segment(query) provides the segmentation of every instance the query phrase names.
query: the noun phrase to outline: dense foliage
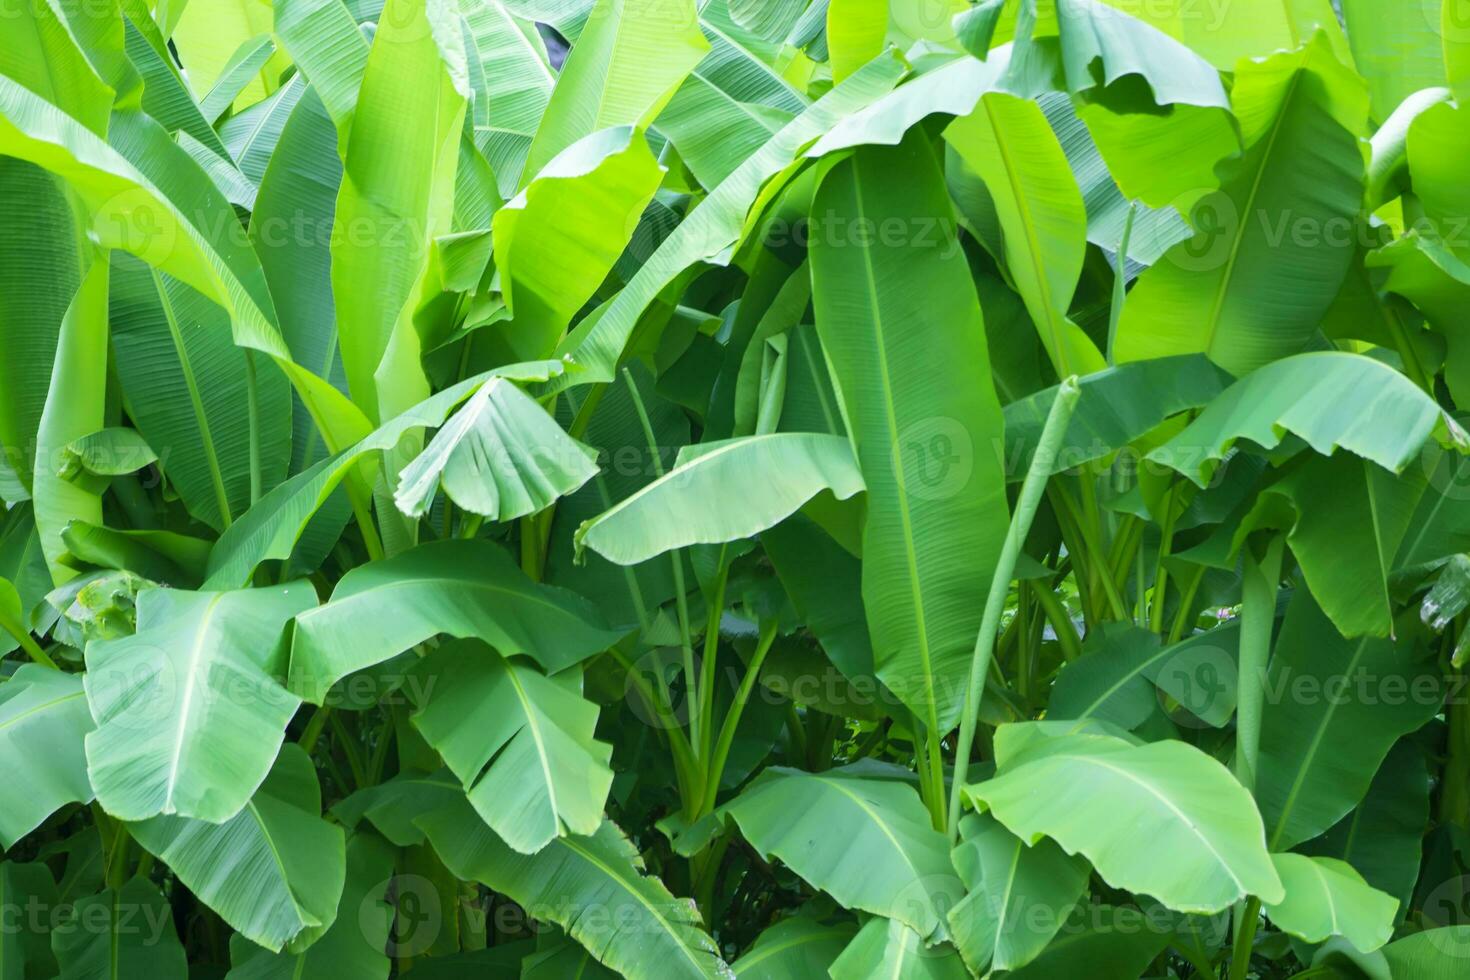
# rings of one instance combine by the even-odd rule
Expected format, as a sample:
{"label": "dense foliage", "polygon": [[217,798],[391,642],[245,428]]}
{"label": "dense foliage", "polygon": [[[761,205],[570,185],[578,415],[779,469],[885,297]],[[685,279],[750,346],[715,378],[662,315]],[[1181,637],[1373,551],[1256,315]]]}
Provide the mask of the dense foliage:
{"label": "dense foliage", "polygon": [[568,978],[1296,977],[1409,980],[1470,976],[1470,437],[1457,419],[1470,397],[1470,19],[1449,0],[347,0],[0,0],[0,846],[0,980]]}

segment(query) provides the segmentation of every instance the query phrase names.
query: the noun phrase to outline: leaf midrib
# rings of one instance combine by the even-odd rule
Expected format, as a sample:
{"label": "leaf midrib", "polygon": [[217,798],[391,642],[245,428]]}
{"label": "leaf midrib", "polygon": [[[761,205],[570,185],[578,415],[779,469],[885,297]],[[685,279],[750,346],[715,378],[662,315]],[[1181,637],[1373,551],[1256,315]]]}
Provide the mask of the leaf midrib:
{"label": "leaf midrib", "polygon": [[[611,880],[624,892],[645,908],[650,915],[662,926],[664,931],[701,975],[707,975],[707,972],[688,946],[679,936],[673,924],[659,911],[657,907],[638,891],[627,878],[605,862],[595,854],[571,838],[561,838],[560,843],[581,857]],[[637,874],[636,868],[632,873]]]}
{"label": "leaf midrib", "polygon": [[[1298,767],[1271,836],[1269,847],[1273,849],[1278,846],[1306,779],[1307,772],[1312,766],[1342,699],[1329,699],[1328,706],[1317,727]],[[1341,675],[1351,677],[1365,653],[1370,638],[1364,637],[1358,641],[1353,654]]]}
{"label": "leaf midrib", "polygon": [[[879,373],[884,421],[888,436],[889,457],[895,463],[891,467],[896,488],[905,562],[915,614],[915,638],[922,669],[921,683],[924,687],[929,729],[937,739],[940,735],[932,653],[928,634],[927,609],[919,576],[914,530],[899,440],[892,380],[890,376],[882,313],[876,286],[876,275],[871,248],[860,248],[864,275],[863,282],[871,309],[871,325],[874,332],[876,360]],[[867,218],[863,202],[862,178],[858,162],[855,158],[850,164],[853,180],[853,203],[856,217],[861,227],[866,227]]]}
{"label": "leaf midrib", "polygon": [[[1250,216],[1254,214],[1256,202],[1279,136],[1284,129],[1289,107],[1295,96],[1305,68],[1299,66],[1293,73],[1287,90],[1283,96],[1270,133],[1266,140],[1250,190],[1238,212],[1242,216],[1221,276],[1210,315],[1206,321],[1206,333],[1203,351],[1213,359],[1215,355],[1215,342],[1219,331],[1220,317],[1244,240]],[[1248,156],[1251,151],[1247,149],[1243,152]]]}
{"label": "leaf midrib", "polygon": [[180,329],[176,311],[158,269],[150,266],[149,271],[162,308],[200,434],[203,450],[223,527],[227,529],[232,523],[233,517],[211,428],[189,354]]}
{"label": "leaf midrib", "polygon": [[165,791],[161,813],[174,813],[174,795],[178,781],[178,775],[185,744],[185,737],[189,724],[200,662],[203,658],[203,646],[216,610],[227,593],[217,593],[209,602],[202,615],[188,658],[187,667],[183,674],[185,690],[178,714],[178,721],[172,746],[169,771],[165,781]]}

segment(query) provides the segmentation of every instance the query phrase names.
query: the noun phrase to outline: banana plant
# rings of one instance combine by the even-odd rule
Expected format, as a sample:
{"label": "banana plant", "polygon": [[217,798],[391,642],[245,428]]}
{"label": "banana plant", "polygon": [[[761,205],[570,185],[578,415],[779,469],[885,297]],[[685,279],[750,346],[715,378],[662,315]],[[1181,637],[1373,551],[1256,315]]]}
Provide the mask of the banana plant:
{"label": "banana plant", "polygon": [[1457,0],[976,0],[91,0],[4,0],[0,50],[0,977],[4,980],[386,980],[390,977],[994,978],[1415,980],[1470,972],[1470,331],[1470,27]]}

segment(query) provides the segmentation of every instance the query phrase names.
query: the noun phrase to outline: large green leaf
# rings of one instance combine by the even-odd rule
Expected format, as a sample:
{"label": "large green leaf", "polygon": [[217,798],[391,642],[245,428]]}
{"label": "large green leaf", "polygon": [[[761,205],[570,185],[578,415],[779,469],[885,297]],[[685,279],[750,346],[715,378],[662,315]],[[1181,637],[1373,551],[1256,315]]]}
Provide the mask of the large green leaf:
{"label": "large green leaf", "polygon": [[[346,386],[338,353],[330,272],[330,230],[342,173],[332,123],[314,86],[284,111],[278,139],[261,176],[248,231],[279,314],[282,335],[294,359],[344,391]],[[292,473],[315,461],[323,445],[303,405],[294,410]]]}
{"label": "large green leaf", "polygon": [[0,213],[4,222],[0,240],[0,334],[7,354],[0,362],[0,445],[7,447],[5,457],[28,490],[34,457],[29,450],[37,434],[55,356],[61,323],[79,281],[79,243],[73,229],[70,204],[54,177],[35,165],[9,157],[0,157]]}
{"label": "large green leaf", "polygon": [[592,296],[617,261],[662,175],[641,131],[626,124],[594,132],[567,147],[535,174],[523,191],[497,212],[493,220],[494,252],[502,293],[513,319],[502,327],[510,361],[546,358],[554,352],[572,318]]}
{"label": "large green leaf", "polygon": [[1425,88],[1443,84],[1446,78],[1441,36],[1440,12],[1443,0],[1413,0],[1392,4],[1375,3],[1370,0],[1343,0],[1342,10],[1356,69],[1368,80],[1375,119],[1385,121],[1406,97]]}
{"label": "large green leaf", "polygon": [[1385,758],[1361,803],[1325,834],[1301,845],[1298,850],[1306,854],[1332,857],[1348,862],[1374,887],[1399,899],[1401,917],[1407,910],[1421,864],[1421,843],[1429,824],[1431,782],[1423,751],[1409,738],[1399,741]]}
{"label": "large green leaf", "polygon": [[354,467],[371,461],[377,452],[395,447],[405,432],[442,425],[453,409],[494,376],[521,381],[543,381],[560,373],[560,362],[549,361],[526,365],[513,365],[478,375],[444,389],[376,429],[347,450],[320,461],[275,487],[222,535],[209,557],[207,587],[234,588],[246,581],[261,561],[288,559],[311,520]]}
{"label": "large green leaf", "polygon": [[1240,0],[1214,7],[1201,5],[1191,0],[1163,0],[1142,4],[1134,0],[1103,0],[1108,4],[1141,18],[1197,51],[1219,69],[1234,70],[1241,58],[1265,55],[1277,50],[1297,48],[1319,29],[1325,29],[1339,56],[1345,56],[1347,47],[1330,0]]}
{"label": "large green leaf", "polygon": [[185,953],[175,930],[171,906],[157,888],[144,877],[134,877],[120,887],[78,900],[71,908],[71,920],[63,920],[52,931],[52,949],[60,971],[57,980],[185,980],[189,973]]}
{"label": "large green leaf", "polygon": [[969,167],[982,177],[991,195],[1004,236],[1006,265],[1059,375],[1088,374],[1104,369],[1104,359],[1092,341],[1067,314],[1082,268],[1086,244],[1086,212],[1077,181],[1040,106],[1002,91],[985,95],[971,114],[956,120],[945,130],[945,138]]}
{"label": "large green leaf", "polygon": [[196,519],[219,531],[250,506],[252,494],[283,479],[290,456],[290,393],[285,377],[231,342],[228,314],[197,291],[125,253],[114,253],[109,311],[117,370],[134,424],[151,445],[167,448],[159,464]]}
{"label": "large green leaf", "polygon": [[779,767],[768,769],[719,811],[737,824],[743,836],[762,855],[778,858],[806,881],[846,905],[905,923],[927,942],[946,936],[945,912],[964,890],[952,867],[944,834],[935,830],[917,793],[907,782],[837,770],[817,775]]}
{"label": "large green leaf", "polygon": [[1396,644],[1393,639],[1365,637],[1350,641],[1341,636],[1305,589],[1295,592],[1264,683],[1266,699],[1261,725],[1260,759],[1255,790],[1272,850],[1284,850],[1327,831],[1363,799],[1375,772],[1398,738],[1423,726],[1439,709],[1443,694],[1435,665],[1406,638]]}
{"label": "large green leaf", "polygon": [[532,398],[504,378],[493,378],[479,389],[440,430],[418,458],[400,473],[394,501],[409,517],[422,517],[429,509],[441,484],[450,499],[467,510],[495,521],[506,521],[543,510],[560,497],[576,490],[597,474],[594,450],[569,437]]}
{"label": "large green leaf", "polygon": [[475,143],[490,164],[503,197],[512,197],[519,185],[525,159],[555,82],[545,47],[534,23],[517,16],[499,0],[461,0],[460,7],[473,49],[467,45],[467,54],[471,59],[471,78],[475,78],[474,61],[479,61],[484,82],[483,92],[477,89],[473,112]]}
{"label": "large green leaf", "polygon": [[9,848],[59,808],[71,802],[88,803],[95,795],[86,770],[83,739],[93,726],[80,677],[30,663],[20,667],[0,688],[0,742],[11,761],[8,778],[0,788],[0,843]]}
{"label": "large green leaf", "polygon": [[558,838],[535,855],[522,855],[509,848],[485,824],[466,800],[419,819],[440,857],[458,878],[480,881],[517,902],[535,918],[560,925],[601,962],[633,980],[657,978],[721,978],[729,973],[713,942],[702,927],[694,903],[673,897],[657,878],[645,875],[641,858],[627,837],[612,822],[604,822],[592,836]]}
{"label": "large green leaf", "polygon": [[289,687],[304,699],[320,704],[332,684],[348,674],[378,664],[440,633],[486,640],[504,656],[527,654],[549,671],[558,671],[612,645],[620,635],[606,628],[589,600],[567,591],[535,583],[522,572],[500,546],[484,540],[447,540],[423,545],[390,559],[361,566],[341,578],[329,602],[298,617],[291,657]]}
{"label": "large green leaf", "polygon": [[851,498],[865,487],[848,442],[837,436],[803,433],[782,433],[746,437],[684,447],[672,471],[581,526],[574,537],[578,548],[588,548],[621,565],[637,564],[666,551],[694,544],[718,544],[753,536],[777,524],[824,490],[841,499]]}
{"label": "large green leaf", "polygon": [[625,0],[597,0],[558,78],[528,152],[522,183],[541,172],[552,159],[581,138],[611,126],[647,126],[660,111],[682,81],[710,48],[699,28],[693,0],[674,0],[655,9]]}
{"label": "large green leaf", "polygon": [[142,846],[162,860],[188,889],[242,935],[272,952],[287,946],[297,953],[318,939],[335,920],[345,876],[343,831],[321,819],[321,795],[314,766],[308,755],[295,744],[284,746],[268,777],[239,814],[221,824],[175,816],[161,816],[128,826],[129,830]]}
{"label": "large green leaf", "polygon": [[587,370],[577,378],[588,382],[612,380],[639,318],[666,287],[699,262],[729,263],[729,249],[742,237],[748,213],[771,178],[789,166],[800,151],[843,118],[869,104],[891,90],[904,71],[897,59],[885,55],[875,59],[791,120],[704,198],[659,246],[612,301],[573,351],[573,361]]}
{"label": "large green leaf", "polygon": [[1065,854],[1053,841],[1044,838],[1029,845],[1009,832],[990,814],[968,815],[961,823],[961,842],[954,851],[954,861],[970,890],[964,899],[947,912],[954,943],[973,972],[982,974],[989,970],[1013,970],[1033,961],[1066,923],[1070,911],[1086,887],[1089,869],[1086,860]]}
{"label": "large green leaf", "polygon": [[[280,335],[258,260],[243,237],[230,234],[231,221],[210,221],[211,216],[233,215],[233,209],[183,149],[165,142],[173,151],[150,159],[153,170],[169,169],[177,189],[188,188],[193,210],[188,214],[129,160],[72,119],[7,78],[0,75],[0,150],[47,168],[74,190],[90,215],[90,233],[102,246],[126,250],[215,300],[231,314],[231,330],[237,344],[269,354],[292,381],[319,428],[339,447],[365,435],[368,427],[361,412],[318,376],[294,364]],[[79,382],[77,391],[101,391],[100,383]],[[150,140],[149,150],[161,149]]]}
{"label": "large green leaf", "polygon": [[369,54],[369,46],[347,6],[340,0],[276,0],[273,6],[275,32],[294,62],[309,80],[336,127],[343,146],[349,132]]}
{"label": "large green leaf", "polygon": [[1319,942],[1341,935],[1360,951],[1370,952],[1385,944],[1391,936],[1397,903],[1392,897],[1369,886],[1348,863],[1331,858],[1287,854],[1271,855],[1286,892],[1282,901],[1264,906],[1267,916],[1282,930],[1310,942]]}
{"label": "large green leaf", "polygon": [[317,942],[301,953],[282,951],[273,953],[236,934],[230,940],[231,969],[227,980],[325,980],[348,975],[361,980],[387,980],[391,964],[383,949],[387,946],[393,911],[384,901],[384,891],[391,881],[392,851],[370,834],[356,834],[347,842],[345,882],[335,921]]}
{"label": "large green leaf", "polygon": [[218,823],[236,815],[267,776],[284,736],[284,728],[301,702],[280,684],[286,666],[283,629],[293,616],[316,603],[315,590],[305,582],[285,586],[232,592],[191,592],[162,588],[145,590],[137,599],[137,633],[128,637],[92,642],[87,649],[86,697],[98,727],[86,739],[89,776],[105,809],[124,820],[140,820],[158,814],[173,814]]}
{"label": "large green leaf", "polygon": [[[866,147],[831,168],[817,189],[812,208],[821,226],[812,235],[811,258],[817,328],[839,390],[867,492],[868,517],[863,532],[863,593],[872,635],[878,676],[938,734],[957,721],[984,594],[1008,524],[1004,474],[995,447],[1002,443],[1002,417],[989,372],[981,308],[957,241],[943,180],[927,141],[917,132],[898,147]],[[906,229],[899,245],[891,235],[849,237],[857,227]]]}
{"label": "large green leaf", "polygon": [[72,521],[103,524],[100,492],[64,479],[52,464],[63,457],[65,447],[103,427],[106,399],[109,267],[104,253],[95,253],[61,321],[51,381],[35,438],[35,459],[41,464],[32,475],[33,513],[41,546],[55,584],[62,585],[77,573],[64,562],[66,552],[61,533]]}
{"label": "large green leaf", "polygon": [[1330,457],[1312,457],[1270,489],[1270,494],[1288,497],[1296,515],[1287,538],[1312,592],[1339,631],[1349,637],[1364,635],[1387,636],[1393,631],[1393,606],[1388,583],[1426,484],[1413,468],[1400,477],[1375,464],[1342,452]]}
{"label": "large green leaf", "polygon": [[968,974],[963,963],[953,948],[945,944],[928,946],[920,933],[899,920],[875,917],[870,919],[831,965],[828,971],[833,980],[864,980],[881,977],[897,980],[963,980]]}
{"label": "large green leaf", "polygon": [[777,922],[763,931],[744,955],[729,965],[738,980],[794,980],[824,974],[854,935],[852,927],[844,924],[828,925],[809,917],[795,916]]}
{"label": "large green leaf", "polygon": [[[1078,408],[1069,423],[1052,472],[1061,472],[1106,456],[1148,433],[1169,417],[1207,405],[1229,385],[1229,376],[1200,355],[1186,355],[1121,365],[1079,378],[1080,398]],[[1050,387],[1004,406],[1007,478],[1012,482],[1021,481],[1028,469],[1057,389]]]}
{"label": "large green leaf", "polygon": [[1194,747],[1174,740],[1136,746],[1115,737],[1084,734],[1044,736],[1039,747],[1022,724],[1001,727],[996,746],[999,776],[963,789],[977,808],[990,810],[1011,832],[1030,842],[1048,836],[1069,853],[1085,855],[1108,884],[1151,896],[1171,908],[1181,911],[1214,913],[1249,895],[1276,902],[1283,889],[1266,851],[1262,820],[1250,796],[1223,765]]}
{"label": "large green leaf", "polygon": [[906,82],[866,107],[839,121],[807,151],[807,156],[818,157],[841,150],[869,144],[897,144],[913,125],[933,114],[962,116],[970,113],[983,93],[994,86],[1004,62],[981,62],[969,57],[961,57]]}
{"label": "large green leaf", "polygon": [[1217,72],[1195,52],[1156,27],[1100,0],[1060,0],[1055,5],[1062,66],[1067,89],[1074,94],[1121,108],[1135,108],[1137,101],[1125,80],[1135,75],[1147,83],[1153,103],[1161,107],[1175,105],[1226,108],[1230,105]]}
{"label": "large green leaf", "polygon": [[[51,925],[47,918],[28,921],[26,916],[8,926],[5,934],[0,939],[0,975],[7,980],[20,980],[29,976],[55,976],[56,963],[51,951],[49,936]],[[23,863],[0,861],[0,905],[8,909],[41,908],[55,908],[58,903],[58,890],[50,870],[43,862]]]}
{"label": "large green leaf", "polygon": [[413,716],[414,724],[464,784],[466,796],[479,814],[507,845],[520,853],[533,854],[561,835],[589,836],[597,832],[613,777],[609,764],[611,746],[593,739],[599,709],[580,695],[580,670],[551,678],[515,660],[504,659],[481,643],[462,642],[447,645],[424,660],[416,670],[433,684],[426,701]]}
{"label": "large green leaf", "polygon": [[1277,447],[1288,433],[1300,438],[1319,453],[1330,454],[1341,448],[1398,474],[1417,457],[1430,437],[1464,452],[1470,449],[1470,437],[1428,396],[1394,368],[1371,358],[1343,352],[1314,352],[1283,359],[1254,372],[1224,391],[1184,430],[1148,455],[1149,460],[1174,468],[1204,487],[1217,464],[1238,440],[1245,439],[1268,450]]}
{"label": "large green leaf", "polygon": [[445,0],[389,0],[369,53],[346,144],[343,179],[337,202],[331,266],[332,288],[342,360],[352,397],[369,418],[380,423],[411,407],[430,393],[419,360],[419,336],[411,322],[432,239],[450,231],[455,173],[468,89],[461,28]]}
{"label": "large green leaf", "polygon": [[1236,376],[1303,349],[1337,293],[1352,260],[1365,171],[1364,156],[1358,137],[1365,132],[1366,98],[1358,78],[1339,63],[1320,38],[1300,50],[1240,67],[1232,95],[1247,150],[1243,156],[1218,165],[1221,191],[1201,198],[1191,216],[1195,237],[1174,247],[1140,279],[1128,298],[1116,333],[1116,357],[1126,361],[1199,351]]}

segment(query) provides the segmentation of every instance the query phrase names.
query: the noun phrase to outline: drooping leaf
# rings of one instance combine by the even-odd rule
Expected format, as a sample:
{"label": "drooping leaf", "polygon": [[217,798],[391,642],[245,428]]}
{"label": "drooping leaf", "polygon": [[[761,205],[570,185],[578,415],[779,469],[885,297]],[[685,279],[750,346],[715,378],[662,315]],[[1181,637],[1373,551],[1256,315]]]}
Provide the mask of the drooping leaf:
{"label": "drooping leaf", "polygon": [[1180,471],[1203,487],[1219,461],[1238,440],[1245,439],[1268,450],[1276,447],[1288,433],[1299,437],[1317,452],[1328,455],[1341,448],[1396,473],[1403,471],[1430,438],[1465,452],[1470,441],[1455,421],[1402,374],[1374,359],[1342,352],[1312,352],[1277,361],[1236,382],[1207,406],[1198,418],[1177,435],[1149,454],[1148,459]]}
{"label": "drooping leaf", "polygon": [[990,814],[968,815],[961,823],[961,842],[954,851],[954,861],[970,890],[964,899],[948,911],[948,921],[954,941],[966,963],[975,972],[1016,969],[1036,959],[1066,922],[1072,906],[1085,890],[1089,868],[1085,860],[1065,853],[1052,841],[1044,838],[1029,845],[1009,832]]}
{"label": "drooping leaf", "polygon": [[597,517],[583,523],[574,537],[578,548],[589,548],[618,564],[633,565],[670,550],[694,544],[718,544],[756,535],[780,522],[822,491],[829,491],[838,499],[848,499],[865,488],[847,441],[835,436],[801,433],[782,433],[744,437],[683,448],[672,471]]}
{"label": "drooping leaf", "polygon": [[983,96],[972,113],[949,124],[944,137],[969,167],[982,177],[992,197],[1004,236],[1006,265],[1059,375],[1090,374],[1107,366],[1095,344],[1067,314],[1081,271],[1086,245],[1085,206],[1075,178],[1040,106],[1001,91]]}
{"label": "drooping leaf", "polygon": [[647,126],[710,47],[698,27],[696,9],[692,0],[677,0],[656,10],[621,0],[598,0],[588,17],[588,27],[578,37],[552,91],[526,159],[522,183],[541,172],[545,165],[579,139],[611,126]]}
{"label": "drooping leaf", "polygon": [[763,931],[746,953],[729,965],[737,980],[793,980],[826,972],[854,935],[852,927],[845,924],[828,925],[806,916],[795,916],[777,922]]}
{"label": "drooping leaf", "polygon": [[987,809],[1013,833],[1027,841],[1049,836],[1068,852],[1084,854],[1109,884],[1153,897],[1175,910],[1214,913],[1251,894],[1273,902],[1282,895],[1282,885],[1267,855],[1261,817],[1248,794],[1223,765],[1193,747],[1176,740],[1136,746],[1109,736],[1068,735],[1052,739],[1043,749],[1029,749],[1011,766],[1007,756],[1020,743],[1026,726],[1003,726],[997,741],[998,774],[994,779],[965,787],[964,793],[979,808]]}
{"label": "drooping leaf", "polygon": [[331,927],[304,952],[271,952],[236,934],[230,941],[231,968],[226,980],[323,980],[348,974],[366,980],[387,980],[391,963],[383,951],[388,941],[393,911],[384,900],[383,890],[391,883],[392,851],[370,834],[356,834],[346,844],[346,876],[337,915]]}
{"label": "drooping leaf", "polygon": [[595,451],[568,436],[532,398],[504,378],[494,378],[479,389],[436,435],[421,455],[401,472],[394,500],[402,511],[415,519],[427,512],[439,487],[460,507],[495,521],[506,521],[545,509],[557,499],[578,489],[596,474]]}
{"label": "drooping leaf", "polygon": [[444,389],[371,432],[349,449],[322,460],[275,487],[223,534],[210,556],[206,587],[233,588],[246,581],[257,565],[266,560],[289,558],[310,521],[339,485],[364,458],[396,446],[404,432],[442,425],[452,410],[494,376],[520,381],[544,381],[560,372],[561,364],[550,361],[527,365],[512,365],[481,374]]}
{"label": "drooping leaf", "polygon": [[298,745],[284,745],[268,777],[241,811],[221,824],[175,816],[159,816],[129,826],[129,830],[142,846],[168,865],[188,889],[246,938],[275,953],[288,945],[292,952],[299,952],[320,938],[336,918],[345,875],[343,830],[321,819],[321,796],[313,762]]}
{"label": "drooping leaf", "polygon": [[1398,738],[1422,726],[1438,711],[1443,695],[1436,670],[1408,637],[1398,643],[1386,638],[1344,639],[1305,588],[1293,596],[1264,684],[1267,697],[1261,724],[1260,760],[1255,791],[1271,848],[1279,851],[1315,837],[1334,825],[1362,800],[1378,767]]}
{"label": "drooping leaf", "polygon": [[[1002,417],[989,374],[981,309],[954,236],[953,215],[932,150],[917,132],[898,147],[864,147],[826,173],[811,206],[823,225],[813,236],[811,259],[817,327],[842,399],[867,493],[867,518],[863,534],[863,589],[878,675],[936,734],[954,726],[985,591],[1007,522],[1003,471],[993,448],[1002,441]],[[877,228],[903,226],[911,237],[901,246],[882,236],[850,241],[845,235],[864,221]]]}
{"label": "drooping leaf", "polygon": [[[736,824],[744,837],[759,853],[779,859],[807,882],[831,895],[843,904],[895,920],[913,929],[922,941],[945,937],[944,911],[965,891],[952,869],[944,834],[935,830],[916,791],[905,782],[868,778],[839,770],[818,774],[777,767],[768,769],[720,811]],[[851,861],[852,853],[864,853],[863,862]]]}
{"label": "drooping leaf", "polygon": [[603,820],[603,808],[614,776],[608,765],[612,748],[593,739],[599,710],[579,694],[580,672],[550,678],[514,660],[504,659],[483,644],[464,642],[447,645],[422,662],[417,671],[434,682],[432,692],[413,717],[414,724],[464,784],[466,797],[485,821],[510,848],[531,855],[561,836],[595,834]]}
{"label": "drooping leaf", "polygon": [[185,980],[188,974],[185,951],[176,932],[171,908],[163,896],[147,878],[133,877],[118,890],[109,889],[79,900],[70,908],[70,920],[61,922],[51,931],[52,950],[60,970],[57,980],[123,980],[134,977],[161,980]]}
{"label": "drooping leaf", "polygon": [[0,842],[7,850],[60,807],[70,803],[89,803],[95,794],[87,775],[83,739],[93,726],[80,677],[35,664],[19,666],[12,678],[0,686],[0,742],[12,762],[8,769],[9,777],[0,786]]}
{"label": "drooping leaf", "polygon": [[605,820],[593,836],[557,838],[536,855],[519,855],[493,834],[466,800],[419,819],[439,856],[458,878],[480,881],[515,900],[535,917],[560,925],[602,963],[635,980],[658,977],[719,979],[728,972],[691,902],[673,897],[656,878],[645,875],[642,861],[632,844],[615,825]]}
{"label": "drooping leaf", "polygon": [[137,632],[131,636],[87,645],[86,699],[98,726],[86,739],[89,776],[103,806],[119,819],[139,820],[159,814],[176,814],[218,824],[236,815],[267,776],[299,700],[281,685],[286,666],[283,629],[291,618],[316,603],[315,591],[306,583],[231,592],[191,592],[161,588],[145,590],[138,598]]}
{"label": "drooping leaf", "polygon": [[327,603],[298,617],[291,657],[289,688],[305,699],[320,704],[331,686],[347,674],[378,664],[440,633],[484,639],[505,656],[527,654],[549,671],[558,671],[610,646],[620,635],[606,628],[588,599],[531,581],[499,546],[484,540],[449,540],[425,544],[390,559],[359,567],[343,577]]}
{"label": "drooping leaf", "polygon": [[569,145],[535,174],[525,188],[494,215],[493,227],[495,257],[502,293],[513,318],[504,328],[508,360],[531,360],[551,357],[572,319],[611,271],[659,183],[661,172],[641,132],[628,124],[596,131]]}
{"label": "drooping leaf", "polygon": [[1391,936],[1397,903],[1393,898],[1369,886],[1348,863],[1334,859],[1286,853],[1271,855],[1285,889],[1285,896],[1280,902],[1265,905],[1266,915],[1282,930],[1310,942],[1319,942],[1340,935],[1362,952],[1371,952],[1386,943]]}
{"label": "drooping leaf", "polygon": [[1320,37],[1301,50],[1242,65],[1232,94],[1246,148],[1244,156],[1218,165],[1221,190],[1198,201],[1191,216],[1195,237],[1174,247],[1141,278],[1128,297],[1117,331],[1116,356],[1126,361],[1199,351],[1236,376],[1303,349],[1335,296],[1351,263],[1365,169],[1358,137],[1365,131],[1366,99],[1358,79],[1336,60]]}

